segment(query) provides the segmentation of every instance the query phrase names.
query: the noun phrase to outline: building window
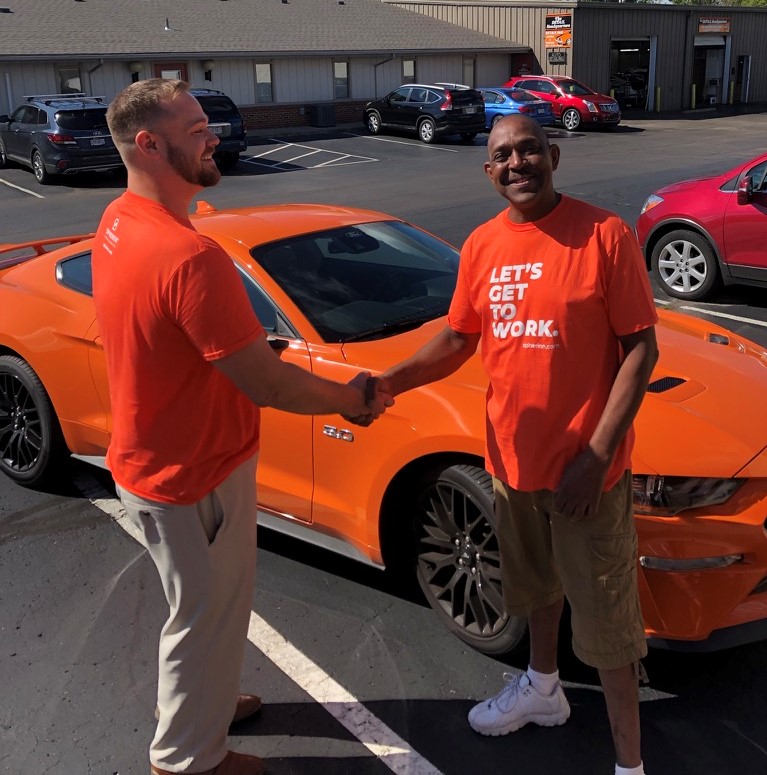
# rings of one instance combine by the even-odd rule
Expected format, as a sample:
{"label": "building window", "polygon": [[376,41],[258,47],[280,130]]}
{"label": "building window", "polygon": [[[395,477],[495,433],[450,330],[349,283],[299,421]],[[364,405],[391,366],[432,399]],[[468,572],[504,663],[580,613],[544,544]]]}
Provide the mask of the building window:
{"label": "building window", "polygon": [[334,87],[334,99],[345,99],[349,97],[349,87],[348,64],[346,61],[337,61],[333,63]]}
{"label": "building window", "polygon": [[256,82],[256,103],[266,103],[273,102],[272,68],[270,63],[257,63],[255,66]]}
{"label": "building window", "polygon": [[411,83],[415,82],[415,59],[402,59],[402,83]]}
{"label": "building window", "polygon": [[475,62],[474,58],[467,57],[463,59],[463,83],[470,87],[474,87],[474,78]]}
{"label": "building window", "polygon": [[83,91],[79,65],[61,65],[56,68],[58,87],[60,94],[77,93]]}

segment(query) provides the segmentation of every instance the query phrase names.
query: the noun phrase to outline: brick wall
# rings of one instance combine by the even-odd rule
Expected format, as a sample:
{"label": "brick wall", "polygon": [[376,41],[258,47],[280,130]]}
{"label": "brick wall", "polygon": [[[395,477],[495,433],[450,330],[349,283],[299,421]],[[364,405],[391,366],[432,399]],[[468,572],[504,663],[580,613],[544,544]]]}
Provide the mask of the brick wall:
{"label": "brick wall", "polygon": [[[244,120],[246,129],[260,129],[286,127],[294,126],[331,125],[323,122],[334,115],[334,124],[358,122],[362,125],[362,112],[367,100],[348,100],[341,101],[319,103],[319,116],[315,118],[315,114],[310,103],[292,104],[277,104],[246,106],[238,106]],[[319,117],[320,123],[314,119]]]}

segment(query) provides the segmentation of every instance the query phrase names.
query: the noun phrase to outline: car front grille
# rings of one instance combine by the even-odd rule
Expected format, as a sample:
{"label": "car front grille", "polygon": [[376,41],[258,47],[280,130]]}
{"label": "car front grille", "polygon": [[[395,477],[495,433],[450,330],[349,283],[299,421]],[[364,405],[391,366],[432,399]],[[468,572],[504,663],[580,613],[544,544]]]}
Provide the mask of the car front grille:
{"label": "car front grille", "polygon": [[608,103],[606,104],[600,104],[599,106],[602,111],[608,113],[616,113],[619,111],[619,107],[617,103]]}

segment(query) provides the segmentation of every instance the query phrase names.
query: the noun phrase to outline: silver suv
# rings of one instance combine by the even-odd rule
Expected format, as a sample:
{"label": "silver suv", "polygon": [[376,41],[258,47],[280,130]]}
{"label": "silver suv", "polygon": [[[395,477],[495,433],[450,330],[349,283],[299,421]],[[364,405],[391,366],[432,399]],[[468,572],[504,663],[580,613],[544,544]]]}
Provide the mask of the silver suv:
{"label": "silver suv", "polygon": [[10,115],[0,115],[0,168],[6,166],[9,161],[14,161],[31,168],[37,181],[42,184],[51,183],[56,176],[89,171],[101,171],[123,169],[122,161],[110,135],[106,120],[107,105],[102,97],[91,97],[81,93],[25,96],[24,103]]}

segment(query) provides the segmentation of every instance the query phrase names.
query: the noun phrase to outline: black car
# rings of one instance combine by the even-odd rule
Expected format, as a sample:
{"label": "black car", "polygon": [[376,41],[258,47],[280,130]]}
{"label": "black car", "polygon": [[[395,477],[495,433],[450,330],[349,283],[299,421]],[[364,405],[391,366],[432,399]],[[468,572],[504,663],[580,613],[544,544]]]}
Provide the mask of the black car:
{"label": "black car", "polygon": [[469,141],[485,130],[485,109],[482,94],[464,85],[439,83],[430,85],[408,84],[401,86],[383,98],[369,102],[364,109],[364,122],[371,134],[378,134],[385,128],[415,132],[424,143],[433,143],[439,135],[459,134],[463,140]]}
{"label": "black car", "polygon": [[87,171],[101,171],[123,169],[122,161],[110,135],[106,120],[107,107],[103,97],[93,97],[81,93],[25,96],[25,102],[10,115],[0,115],[0,169],[11,160],[31,168],[37,181],[42,184],[50,183],[55,176],[72,174]]}
{"label": "black car", "polygon": [[219,140],[214,156],[221,166],[229,166],[235,164],[239,158],[239,154],[247,149],[247,138],[243,118],[234,102],[223,92],[211,89],[194,88],[189,91],[198,101],[209,119],[209,127]]}

